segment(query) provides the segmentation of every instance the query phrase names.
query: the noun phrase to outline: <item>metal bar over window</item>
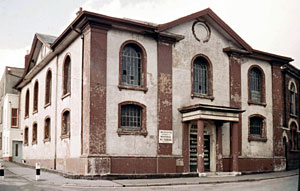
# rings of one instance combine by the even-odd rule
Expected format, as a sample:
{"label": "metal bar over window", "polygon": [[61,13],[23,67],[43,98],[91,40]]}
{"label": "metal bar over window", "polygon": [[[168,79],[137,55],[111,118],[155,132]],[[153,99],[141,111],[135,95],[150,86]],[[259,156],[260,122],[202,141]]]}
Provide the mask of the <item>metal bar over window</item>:
{"label": "metal bar over window", "polygon": [[122,51],[122,84],[126,85],[141,86],[141,80],[142,66],[141,59],[142,55],[141,54],[141,50],[137,47],[131,44],[129,44],[124,47]]}
{"label": "metal bar over window", "polygon": [[199,94],[203,95],[207,95],[208,93],[208,64],[206,60],[204,58],[200,57],[195,60],[193,64],[193,92]]}

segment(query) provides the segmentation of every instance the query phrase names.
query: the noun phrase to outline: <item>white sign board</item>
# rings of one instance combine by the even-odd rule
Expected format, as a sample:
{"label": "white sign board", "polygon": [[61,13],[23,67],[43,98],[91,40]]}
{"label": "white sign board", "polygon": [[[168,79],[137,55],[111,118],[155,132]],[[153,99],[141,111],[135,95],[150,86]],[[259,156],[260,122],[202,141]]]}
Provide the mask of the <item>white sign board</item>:
{"label": "white sign board", "polygon": [[173,131],[171,130],[159,130],[159,143],[173,143]]}

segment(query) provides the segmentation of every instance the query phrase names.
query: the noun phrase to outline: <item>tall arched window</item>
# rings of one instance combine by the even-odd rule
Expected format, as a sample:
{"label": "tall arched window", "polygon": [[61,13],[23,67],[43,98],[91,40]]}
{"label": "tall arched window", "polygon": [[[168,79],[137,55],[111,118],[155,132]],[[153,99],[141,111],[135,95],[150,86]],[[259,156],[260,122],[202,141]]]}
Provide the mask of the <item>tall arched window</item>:
{"label": "tall arched window", "polygon": [[264,73],[262,69],[259,66],[255,65],[253,66],[251,66],[248,71],[248,81],[249,99],[249,103],[256,104],[265,104],[265,82]]}
{"label": "tall arched window", "polygon": [[295,116],[296,112],[296,88],[294,84],[295,83],[291,83],[289,90],[290,94],[289,98],[290,100],[289,99],[290,105],[290,114],[294,114]]}
{"label": "tall arched window", "polygon": [[36,81],[34,87],[34,93],[33,108],[33,112],[37,112],[38,110],[38,98],[39,86],[38,88],[39,84],[38,86],[38,81]]}
{"label": "tall arched window", "polygon": [[24,145],[28,145],[28,131],[29,131],[27,126],[26,128],[25,126],[24,135]]}
{"label": "tall arched window", "polygon": [[37,144],[37,139],[38,134],[37,130],[38,132],[38,127],[37,123],[35,123],[33,124],[32,135],[32,145],[35,144]]}
{"label": "tall arched window", "polygon": [[299,150],[299,148],[298,141],[299,143],[298,136],[298,131],[297,133],[298,129],[297,124],[294,122],[292,122],[290,126],[291,134],[291,149],[294,150]]}
{"label": "tall arched window", "polygon": [[138,87],[142,86],[142,66],[143,68],[142,59],[142,52],[140,47],[135,44],[131,43],[126,45],[125,45],[122,50],[122,85],[138,86]]}
{"label": "tall arched window", "polygon": [[67,95],[65,94],[70,93],[71,89],[71,60],[69,55],[67,55],[67,56],[64,63],[63,68],[63,95]]}
{"label": "tall arched window", "polygon": [[51,102],[51,96],[52,76],[51,70],[48,70],[46,77],[46,81],[45,94],[45,105],[50,104]]}
{"label": "tall arched window", "polygon": [[29,89],[27,89],[25,97],[25,117],[28,117],[29,115],[29,109],[30,95]]}
{"label": "tall arched window", "polygon": [[65,110],[62,114],[62,118],[61,131],[61,136],[62,138],[66,138],[70,136],[70,112],[69,110]]}
{"label": "tall arched window", "polygon": [[51,133],[50,135],[51,131],[51,121],[49,117],[48,116],[45,120],[44,129],[44,141],[47,142],[45,141],[50,141]]}
{"label": "tall arched window", "polygon": [[208,95],[209,93],[209,74],[209,64],[207,60],[203,57],[197,57],[193,62],[193,93],[195,94],[204,95]]}

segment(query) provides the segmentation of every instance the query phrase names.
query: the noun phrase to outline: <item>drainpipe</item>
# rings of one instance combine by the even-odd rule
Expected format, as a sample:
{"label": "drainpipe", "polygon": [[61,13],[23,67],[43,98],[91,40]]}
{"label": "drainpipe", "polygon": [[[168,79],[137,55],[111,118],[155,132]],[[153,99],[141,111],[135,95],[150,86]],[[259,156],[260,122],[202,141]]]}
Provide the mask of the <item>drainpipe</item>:
{"label": "drainpipe", "polygon": [[55,146],[54,155],[54,170],[56,170],[57,150],[57,119],[58,121],[57,116],[57,105],[58,89],[58,84],[57,86],[58,78],[58,60],[59,54],[57,54],[56,57],[56,76],[55,74],[56,78],[55,91],[56,94],[55,99],[55,126],[54,124],[55,130],[55,137],[54,141]]}
{"label": "drainpipe", "polygon": [[81,156],[83,153],[83,83],[84,81],[83,82],[84,75],[83,77],[84,73],[84,70],[83,72],[84,68],[84,36],[83,33],[81,37],[82,41],[82,64],[81,79]]}

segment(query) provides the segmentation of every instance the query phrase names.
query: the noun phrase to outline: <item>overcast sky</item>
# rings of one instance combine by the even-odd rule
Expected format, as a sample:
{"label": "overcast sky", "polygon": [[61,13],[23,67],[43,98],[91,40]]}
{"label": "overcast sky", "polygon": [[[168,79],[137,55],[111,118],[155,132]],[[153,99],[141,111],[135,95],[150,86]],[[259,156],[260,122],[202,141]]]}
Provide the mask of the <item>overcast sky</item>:
{"label": "overcast sky", "polygon": [[253,48],[260,50],[285,56],[291,57],[296,60],[291,63],[300,68],[300,0],[0,0],[0,23],[1,27],[0,34],[0,75],[2,75],[4,70],[4,66],[24,67],[24,57],[27,50],[30,50],[35,32],[59,36],[68,25],[75,19],[77,12],[81,6],[85,10],[122,18],[124,17],[158,23],[164,23],[209,7]]}

